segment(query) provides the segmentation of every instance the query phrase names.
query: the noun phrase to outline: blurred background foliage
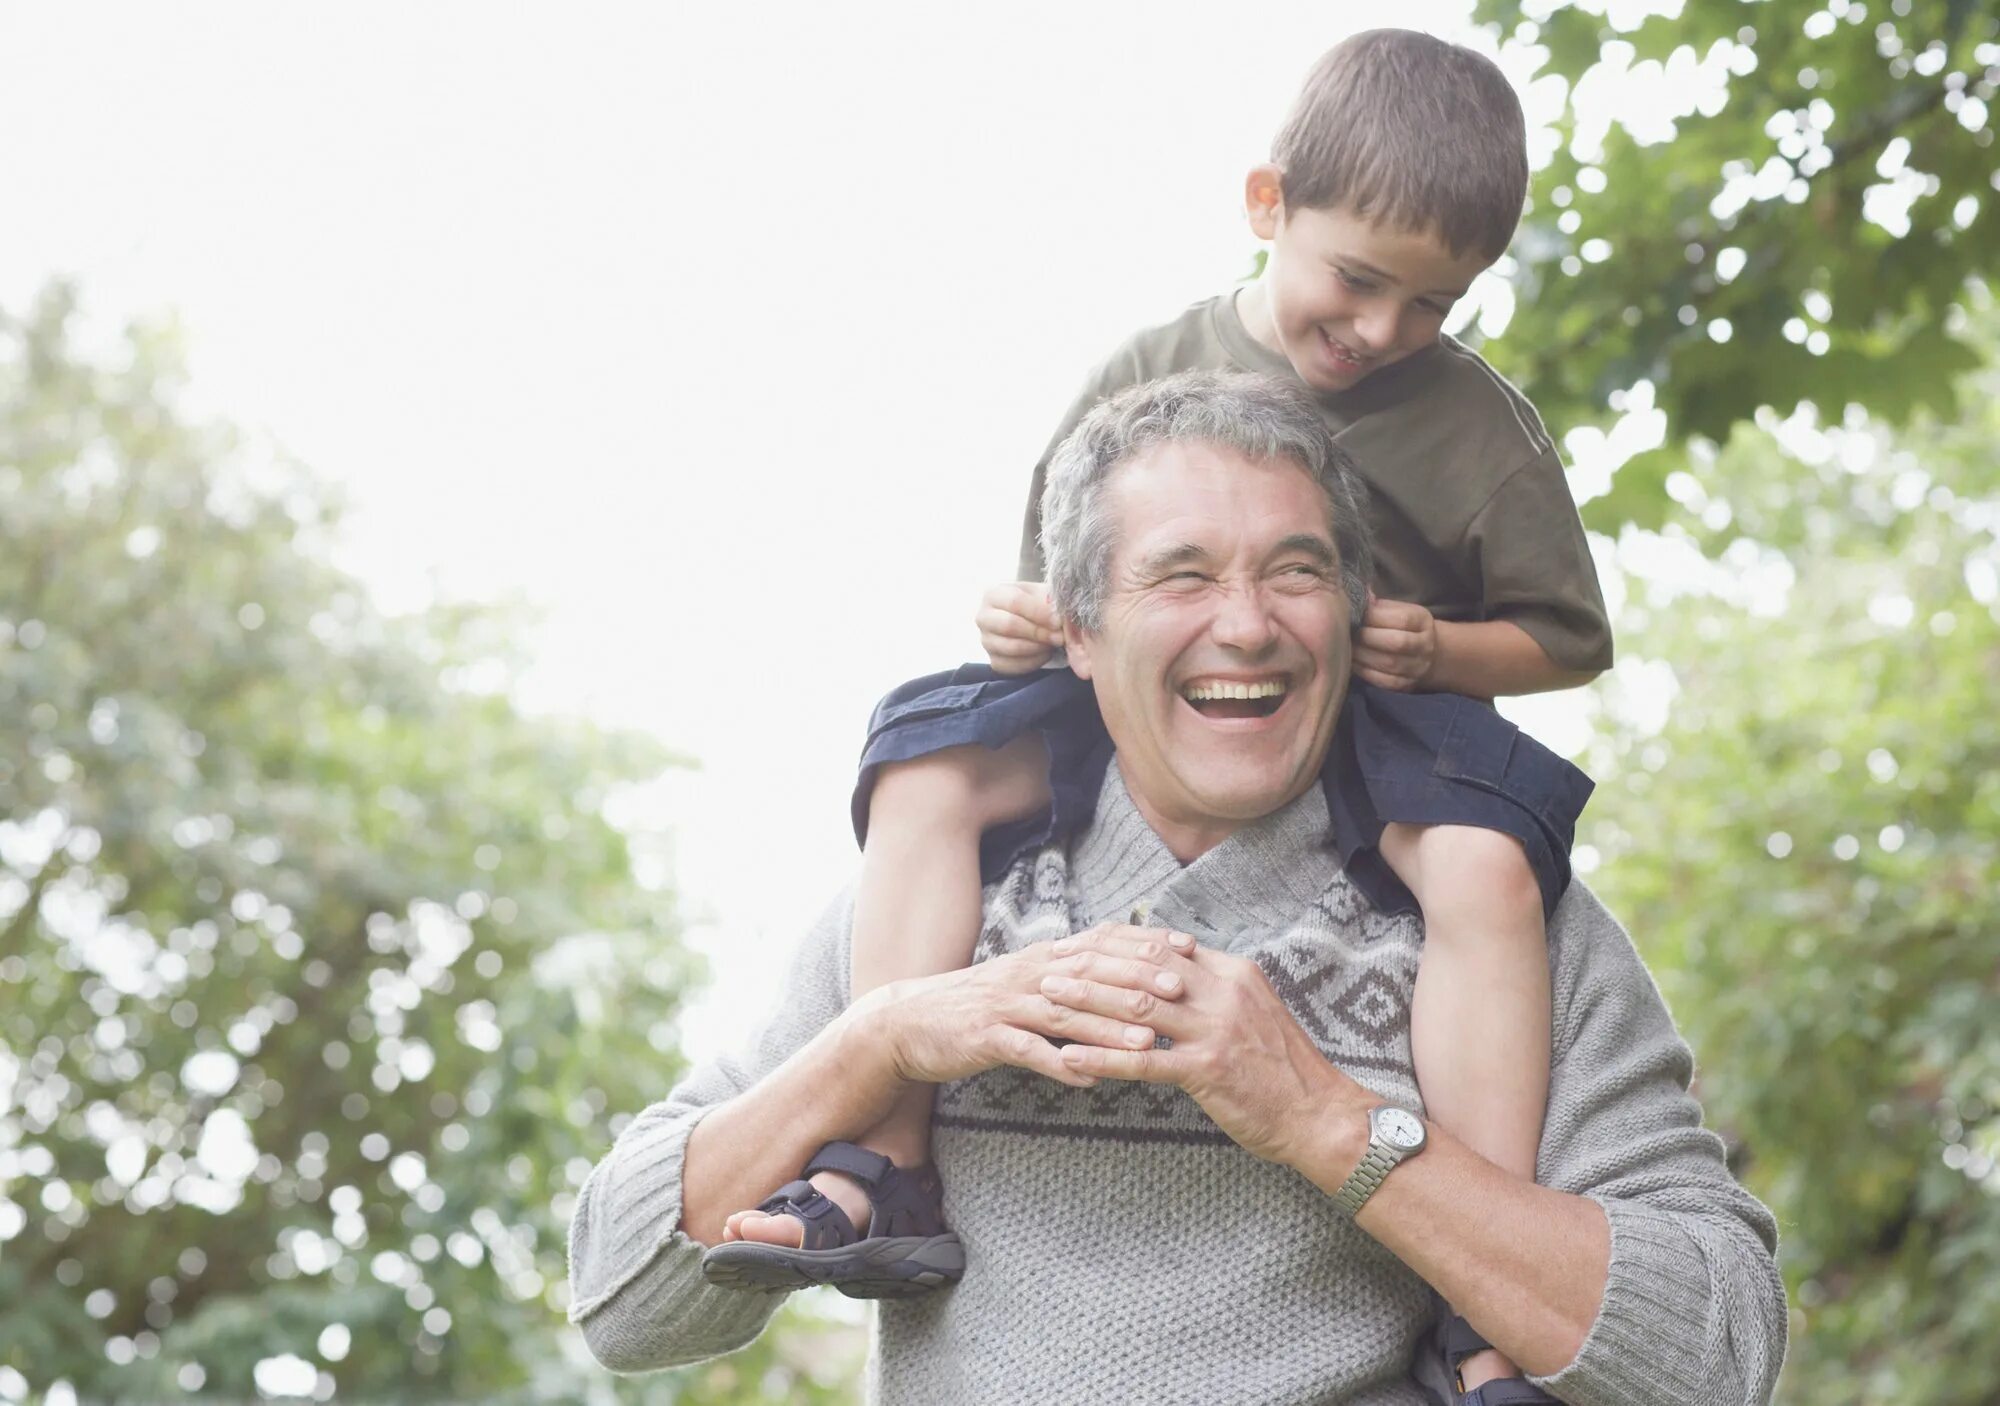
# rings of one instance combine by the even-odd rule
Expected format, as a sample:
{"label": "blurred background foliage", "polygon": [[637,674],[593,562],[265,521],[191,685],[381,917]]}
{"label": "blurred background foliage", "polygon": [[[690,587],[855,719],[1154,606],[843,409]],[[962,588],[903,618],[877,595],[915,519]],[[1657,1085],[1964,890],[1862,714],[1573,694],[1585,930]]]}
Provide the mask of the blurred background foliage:
{"label": "blurred background foliage", "polygon": [[[857,1331],[804,1305],[746,1354],[690,1372],[619,1382],[587,1365],[562,1321],[562,1222],[588,1163],[677,1073],[675,1013],[697,974],[678,942],[666,839],[617,823],[619,795],[677,762],[654,742],[518,710],[506,613],[459,606],[388,620],[329,559],[339,506],[302,468],[184,416],[172,338],[142,327],[113,351],[80,352],[61,287],[0,328],[0,1398],[136,1400],[313,1393],[359,1399],[693,1402],[849,1400],[857,1370]],[[1573,453],[1617,616],[1622,664],[1582,698],[1598,790],[1579,863],[1632,928],[1702,1061],[1701,1092],[1748,1182],[1779,1214],[1796,1317],[1784,1401],[1984,1404],[2000,1397],[2000,861],[2000,320],[1987,285],[2000,245],[1990,104],[2000,83],[2000,20],[1971,0],[1479,0],[1478,13],[1555,121],[1537,139],[1533,209],[1469,336],[1526,389]],[[1629,127],[1592,94],[1651,87],[1678,116]]]}
{"label": "blurred background foliage", "polygon": [[679,1070],[674,1012],[694,976],[663,884],[664,837],[625,833],[610,819],[620,793],[676,761],[655,742],[516,710],[506,614],[457,606],[386,620],[327,556],[338,505],[302,468],[178,413],[182,384],[170,336],[140,328],[116,352],[88,358],[74,346],[72,294],[55,286],[25,318],[0,320],[0,1021],[0,1374],[0,1396],[63,1383],[84,1400],[159,1400],[197,1389],[236,1400],[280,1392],[380,1399],[696,1402],[812,1399],[819,1389],[774,1339],[747,1359],[650,1383],[613,1383],[559,1329],[566,1292],[563,1234],[574,1189],[632,1112],[665,1093]]}

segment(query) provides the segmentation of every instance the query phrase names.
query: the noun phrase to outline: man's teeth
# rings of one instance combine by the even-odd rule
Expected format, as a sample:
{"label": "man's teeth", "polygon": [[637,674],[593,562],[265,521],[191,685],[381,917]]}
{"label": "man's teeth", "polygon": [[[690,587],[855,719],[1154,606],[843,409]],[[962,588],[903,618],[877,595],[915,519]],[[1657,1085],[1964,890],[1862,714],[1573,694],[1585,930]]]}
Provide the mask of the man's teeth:
{"label": "man's teeth", "polygon": [[1285,693],[1287,685],[1282,679],[1253,683],[1229,682],[1198,683],[1187,686],[1182,693],[1190,702],[1229,699],[1246,700],[1276,696]]}

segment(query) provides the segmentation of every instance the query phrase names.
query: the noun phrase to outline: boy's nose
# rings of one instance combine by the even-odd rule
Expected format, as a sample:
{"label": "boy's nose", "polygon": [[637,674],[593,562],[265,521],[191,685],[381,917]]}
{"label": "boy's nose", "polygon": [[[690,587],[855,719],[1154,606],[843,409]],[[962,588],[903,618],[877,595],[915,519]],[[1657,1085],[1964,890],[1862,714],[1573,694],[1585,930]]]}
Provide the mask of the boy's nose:
{"label": "boy's nose", "polygon": [[1370,304],[1357,315],[1354,324],[1357,335],[1366,345],[1361,349],[1371,355],[1379,354],[1395,344],[1402,312],[1400,306],[1384,301],[1377,301]]}

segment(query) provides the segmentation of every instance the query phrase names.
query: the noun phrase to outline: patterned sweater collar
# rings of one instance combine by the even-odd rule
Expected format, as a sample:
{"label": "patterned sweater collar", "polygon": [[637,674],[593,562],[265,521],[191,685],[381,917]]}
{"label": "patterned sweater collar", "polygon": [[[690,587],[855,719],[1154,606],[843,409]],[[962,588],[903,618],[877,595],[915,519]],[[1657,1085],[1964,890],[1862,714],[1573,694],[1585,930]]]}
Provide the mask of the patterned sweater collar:
{"label": "patterned sweater collar", "polygon": [[1186,930],[1208,945],[1227,949],[1263,932],[1287,927],[1334,882],[1342,866],[1329,841],[1330,821],[1323,792],[1317,784],[1279,810],[1244,825],[1223,842],[1183,867],[1148,823],[1128,793],[1115,758],[1107,771],[1092,823],[1073,841],[1069,869],[1083,917],[1089,922],[1130,921],[1135,910],[1144,914],[1144,922]]}

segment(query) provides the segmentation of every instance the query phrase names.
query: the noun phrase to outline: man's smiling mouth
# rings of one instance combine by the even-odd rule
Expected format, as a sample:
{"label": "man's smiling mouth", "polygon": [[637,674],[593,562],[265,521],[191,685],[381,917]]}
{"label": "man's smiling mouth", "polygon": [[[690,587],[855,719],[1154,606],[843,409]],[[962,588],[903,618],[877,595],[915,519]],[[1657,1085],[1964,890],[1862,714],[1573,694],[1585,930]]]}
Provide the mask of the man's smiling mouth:
{"label": "man's smiling mouth", "polygon": [[1270,717],[1282,706],[1290,687],[1288,678],[1268,676],[1254,680],[1235,680],[1215,678],[1196,679],[1180,686],[1181,697],[1197,712],[1209,719],[1245,719]]}

